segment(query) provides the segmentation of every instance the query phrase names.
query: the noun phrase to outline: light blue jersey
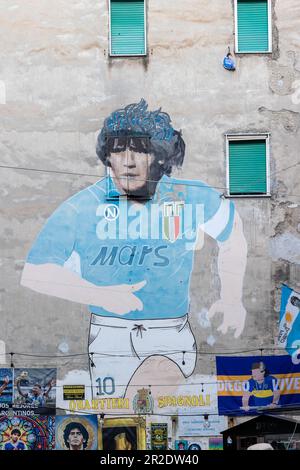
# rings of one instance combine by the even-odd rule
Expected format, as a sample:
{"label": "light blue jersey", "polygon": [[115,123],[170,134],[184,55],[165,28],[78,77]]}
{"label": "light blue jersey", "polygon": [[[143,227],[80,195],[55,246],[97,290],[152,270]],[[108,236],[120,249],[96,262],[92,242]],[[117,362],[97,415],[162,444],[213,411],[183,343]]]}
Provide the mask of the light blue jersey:
{"label": "light blue jersey", "polygon": [[45,396],[41,394],[37,396],[32,393],[28,393],[27,397],[26,398],[26,402],[31,404],[36,407],[45,407],[46,405],[46,400]]}
{"label": "light blue jersey", "polygon": [[51,216],[38,236],[29,254],[27,262],[34,264],[54,263],[75,272],[84,279],[98,286],[110,286],[122,284],[135,284],[146,280],[145,286],[134,294],[143,302],[143,311],[132,311],[124,315],[114,314],[96,305],[90,305],[90,311],[97,315],[132,319],[163,319],[180,317],[189,312],[189,284],[192,271],[197,234],[200,227],[217,241],[222,242],[227,240],[232,230],[234,215],[234,205],[209,186],[199,181],[178,180],[164,176],[157,186],[156,192],[152,199],[142,203],[132,200],[125,201],[123,197],[107,200],[107,188],[113,186],[112,180],[108,177],[81,191],[63,203]]}

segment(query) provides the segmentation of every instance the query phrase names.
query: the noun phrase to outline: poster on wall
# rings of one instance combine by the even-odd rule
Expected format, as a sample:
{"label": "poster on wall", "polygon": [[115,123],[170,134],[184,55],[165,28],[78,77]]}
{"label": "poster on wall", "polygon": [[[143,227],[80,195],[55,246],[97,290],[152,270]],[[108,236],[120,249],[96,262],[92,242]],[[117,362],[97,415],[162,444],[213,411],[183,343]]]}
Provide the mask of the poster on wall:
{"label": "poster on wall", "polygon": [[300,353],[300,293],[293,290],[289,287],[285,285],[282,285],[281,292],[281,297],[280,320],[278,338],[278,346],[286,350],[292,357],[292,361],[296,364],[300,363],[299,357]]}
{"label": "poster on wall", "polygon": [[0,450],[52,450],[55,446],[55,417],[49,416],[35,416],[31,417],[27,416],[15,416],[11,418],[2,416],[0,419]]}
{"label": "poster on wall", "polygon": [[97,450],[98,446],[98,425],[97,416],[93,415],[77,416],[67,415],[69,416],[56,416],[55,436],[56,446],[56,450]]}
{"label": "poster on wall", "polygon": [[13,406],[14,410],[31,410],[34,414],[55,415],[56,407],[56,369],[49,368],[45,369],[37,368],[32,368],[28,369],[24,368],[16,368],[14,371],[14,395]]}
{"label": "poster on wall", "polygon": [[63,400],[84,400],[85,398],[85,385],[63,385]]}
{"label": "poster on wall", "polygon": [[99,425],[99,448],[103,450],[114,450],[118,451],[125,450],[131,451],[132,450],[146,450],[146,421],[142,418],[109,418],[104,420],[104,423]]}
{"label": "poster on wall", "polygon": [[196,437],[192,439],[188,438],[178,439],[175,442],[175,450],[183,450],[194,451],[209,450],[208,437]]}
{"label": "poster on wall", "polygon": [[191,442],[190,444],[189,442],[188,450],[191,451],[198,451],[202,450],[202,448],[200,444],[200,443],[195,442]]}
{"label": "poster on wall", "polygon": [[176,440],[175,443],[175,450],[188,450],[189,446],[189,442],[186,440]]}
{"label": "poster on wall", "polygon": [[282,356],[270,356],[216,357],[218,385],[218,403],[220,415],[255,415],[261,412],[266,412],[273,409],[290,410],[300,405],[300,365],[293,364],[291,356],[286,355]]}
{"label": "poster on wall", "polygon": [[167,450],[168,448],[168,424],[166,423],[151,423],[151,449],[154,450]]}
{"label": "poster on wall", "polygon": [[12,406],[13,398],[13,370],[8,368],[1,368],[0,371],[0,414],[2,414],[1,412],[6,410],[7,409]]}
{"label": "poster on wall", "polygon": [[178,419],[178,436],[215,436],[219,434],[227,428],[227,418],[224,416],[220,416],[216,415],[194,416],[180,416]]}

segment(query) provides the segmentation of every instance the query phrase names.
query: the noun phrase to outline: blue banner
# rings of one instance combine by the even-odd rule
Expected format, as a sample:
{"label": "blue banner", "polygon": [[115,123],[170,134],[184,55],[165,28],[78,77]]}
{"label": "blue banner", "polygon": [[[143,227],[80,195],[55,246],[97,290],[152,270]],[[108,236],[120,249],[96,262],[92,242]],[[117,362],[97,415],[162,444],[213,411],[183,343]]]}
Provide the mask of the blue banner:
{"label": "blue banner", "polygon": [[284,348],[292,356],[292,360],[295,365],[300,363],[300,314],[300,293],[293,290],[286,285],[282,285],[281,305],[280,314],[280,321],[278,337],[278,346]]}
{"label": "blue banner", "polygon": [[256,415],[263,412],[267,413],[275,409],[290,410],[300,406],[300,365],[293,364],[291,357],[287,355],[283,356],[272,356],[216,357],[218,388],[218,409],[220,415]]}

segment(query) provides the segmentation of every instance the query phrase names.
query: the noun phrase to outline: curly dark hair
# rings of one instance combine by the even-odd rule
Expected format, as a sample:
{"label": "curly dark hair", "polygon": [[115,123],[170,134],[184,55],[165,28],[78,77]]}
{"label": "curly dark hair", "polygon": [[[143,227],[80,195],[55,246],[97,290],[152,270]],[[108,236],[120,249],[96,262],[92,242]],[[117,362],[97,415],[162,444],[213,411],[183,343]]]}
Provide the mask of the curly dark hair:
{"label": "curly dark hair", "polygon": [[260,362],[252,363],[251,370],[259,369],[263,369],[263,370],[265,373],[265,378],[268,374],[269,376],[269,372],[267,368],[265,363],[261,361]]}
{"label": "curly dark hair", "polygon": [[175,130],[172,126],[169,115],[160,110],[152,111],[148,111],[148,105],[143,98],[139,103],[134,103],[123,108],[113,112],[110,116],[105,119],[103,127],[98,136],[97,142],[96,153],[105,166],[110,166],[109,157],[112,153],[122,152],[127,148],[143,153],[151,154],[155,156],[155,161],[160,165],[161,175],[165,174],[170,177],[173,167],[181,168],[185,154],[185,144],[180,132]]}
{"label": "curly dark hair", "polygon": [[70,422],[72,423],[68,423],[64,430],[63,436],[65,444],[67,448],[70,448],[70,444],[69,444],[68,440],[70,433],[73,429],[79,429],[81,433],[83,436],[83,448],[85,449],[87,446],[89,438],[89,434],[85,427],[80,423],[78,422]]}

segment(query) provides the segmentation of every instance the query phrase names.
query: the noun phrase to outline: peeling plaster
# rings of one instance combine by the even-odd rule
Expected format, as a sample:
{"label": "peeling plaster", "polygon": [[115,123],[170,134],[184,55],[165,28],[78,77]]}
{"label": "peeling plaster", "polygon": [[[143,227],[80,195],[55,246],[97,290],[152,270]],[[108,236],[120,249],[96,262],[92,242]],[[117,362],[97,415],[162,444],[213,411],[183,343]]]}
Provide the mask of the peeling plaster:
{"label": "peeling plaster", "polygon": [[300,264],[300,238],[293,235],[293,234],[287,232],[275,237],[270,240],[270,254],[273,260],[284,260],[293,263]]}
{"label": "peeling plaster", "polygon": [[296,69],[296,65],[297,59],[295,51],[288,51],[286,54],[288,64],[286,65],[280,64],[273,60],[268,60],[268,66],[270,78],[269,79],[269,85],[272,92],[279,95],[283,96],[292,94],[295,92],[294,87],[295,80],[300,78],[300,71]]}
{"label": "peeling plaster", "polygon": [[273,124],[283,127],[286,132],[291,133],[295,133],[299,130],[300,124],[300,113],[296,112],[286,109],[282,109],[277,111],[268,109],[264,107],[261,107],[257,110],[261,113],[265,115],[270,119],[271,119]]}
{"label": "peeling plaster", "polygon": [[211,323],[209,319],[208,318],[208,310],[206,309],[202,309],[198,315],[198,319],[199,323],[202,328],[209,328],[211,325]]}
{"label": "peeling plaster", "polygon": [[213,346],[215,344],[216,340],[213,335],[210,335],[207,339],[207,344],[211,346]]}

